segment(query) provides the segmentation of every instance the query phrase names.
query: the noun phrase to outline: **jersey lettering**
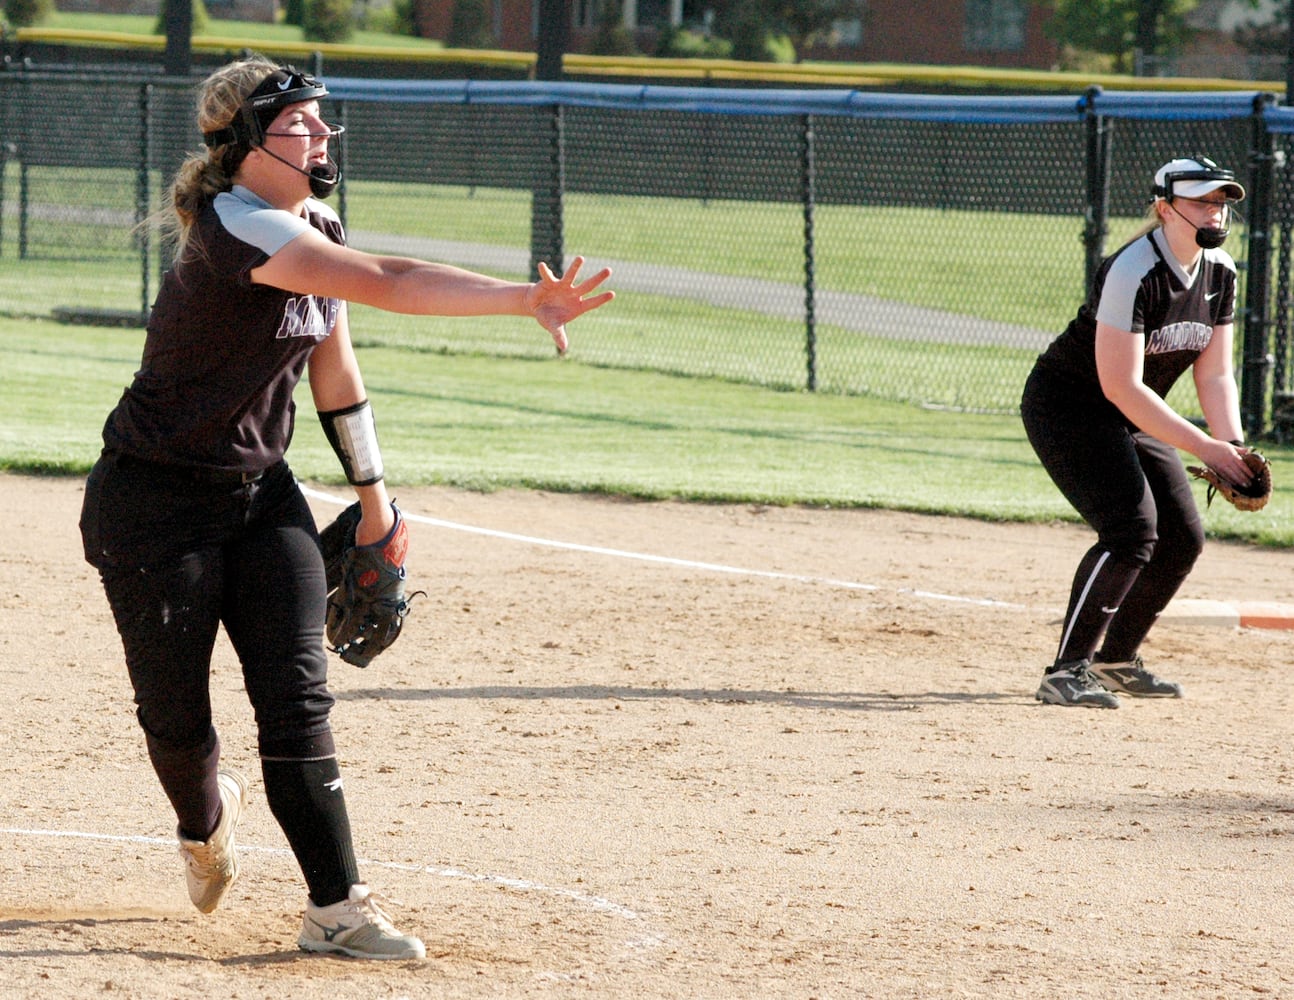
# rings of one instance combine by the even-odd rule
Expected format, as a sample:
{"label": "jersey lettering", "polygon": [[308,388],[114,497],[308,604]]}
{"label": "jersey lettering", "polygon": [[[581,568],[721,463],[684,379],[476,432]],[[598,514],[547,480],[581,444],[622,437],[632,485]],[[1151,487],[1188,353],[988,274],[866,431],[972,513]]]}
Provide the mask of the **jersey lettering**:
{"label": "jersey lettering", "polygon": [[337,320],[338,300],[331,298],[319,298],[315,296],[291,296],[285,304],[283,316],[276,335],[277,339],[296,337],[327,337]]}
{"label": "jersey lettering", "polygon": [[1195,322],[1179,322],[1167,325],[1147,335],[1145,349],[1147,355],[1184,351],[1202,352],[1211,340],[1212,327],[1206,324]]}

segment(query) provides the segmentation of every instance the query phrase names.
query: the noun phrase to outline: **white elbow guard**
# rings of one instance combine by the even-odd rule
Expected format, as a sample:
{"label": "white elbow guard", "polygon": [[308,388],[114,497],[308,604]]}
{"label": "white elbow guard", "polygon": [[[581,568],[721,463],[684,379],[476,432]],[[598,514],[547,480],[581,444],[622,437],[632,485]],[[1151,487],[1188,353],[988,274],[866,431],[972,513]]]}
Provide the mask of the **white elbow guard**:
{"label": "white elbow guard", "polygon": [[367,486],[381,481],[385,475],[371,405],[365,400],[357,404],[339,410],[320,412],[319,416],[328,440],[340,460],[349,484],[356,486]]}

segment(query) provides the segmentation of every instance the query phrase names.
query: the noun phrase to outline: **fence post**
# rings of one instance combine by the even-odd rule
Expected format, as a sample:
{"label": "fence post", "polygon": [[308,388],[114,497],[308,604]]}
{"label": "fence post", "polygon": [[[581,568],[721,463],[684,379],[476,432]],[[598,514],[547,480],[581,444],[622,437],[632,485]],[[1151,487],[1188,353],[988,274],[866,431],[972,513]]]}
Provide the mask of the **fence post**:
{"label": "fence post", "polygon": [[16,153],[16,147],[6,140],[0,140],[0,256],[3,256],[4,241],[3,236],[3,225],[5,198],[5,177],[7,170],[7,164],[10,156]]}
{"label": "fence post", "polygon": [[147,323],[150,305],[150,270],[149,263],[151,247],[150,228],[147,222],[150,213],[151,197],[150,170],[152,159],[151,129],[153,88],[151,83],[144,83],[140,89],[139,106],[141,119],[140,130],[140,157],[137,175],[136,202],[136,219],[141,261],[141,294],[140,319],[143,324]]}
{"label": "fence post", "polygon": [[28,254],[28,228],[30,205],[30,193],[29,168],[25,159],[20,159],[19,172],[19,224],[18,253],[20,259],[26,259]]}
{"label": "fence post", "polygon": [[532,193],[530,281],[538,280],[538,262],[545,261],[556,275],[564,273],[563,220],[564,168],[565,161],[563,108],[559,103],[551,108],[550,158],[548,175],[537,181]]}
{"label": "fence post", "polygon": [[1243,360],[1240,391],[1241,416],[1247,435],[1257,437],[1265,431],[1266,377],[1273,364],[1267,341],[1270,311],[1270,245],[1274,152],[1274,140],[1265,123],[1264,112],[1274,96],[1265,92],[1254,99],[1250,157],[1249,216],[1246,289],[1243,334]]}
{"label": "fence post", "polygon": [[1108,231],[1109,197],[1113,122],[1108,122],[1096,111],[1095,103],[1102,91],[1099,86],[1091,86],[1085,94],[1085,140],[1086,196],[1083,240],[1085,249],[1085,278],[1084,297],[1090,289],[1105,253],[1105,241]]}
{"label": "fence post", "polygon": [[807,389],[814,392],[817,387],[816,322],[815,296],[816,290],[815,259],[815,213],[816,191],[815,138],[813,115],[804,115],[802,134],[802,157],[801,161],[804,234],[805,301]]}
{"label": "fence post", "polygon": [[1290,403],[1289,391],[1291,272],[1291,236],[1289,223],[1294,214],[1289,178],[1289,162],[1287,158],[1282,164],[1287,179],[1278,186],[1284,195],[1279,204],[1273,203],[1273,223],[1279,227],[1279,240],[1275,253],[1277,264],[1274,302],[1273,335],[1274,365],[1272,375],[1273,397],[1273,420],[1277,420],[1282,404]]}

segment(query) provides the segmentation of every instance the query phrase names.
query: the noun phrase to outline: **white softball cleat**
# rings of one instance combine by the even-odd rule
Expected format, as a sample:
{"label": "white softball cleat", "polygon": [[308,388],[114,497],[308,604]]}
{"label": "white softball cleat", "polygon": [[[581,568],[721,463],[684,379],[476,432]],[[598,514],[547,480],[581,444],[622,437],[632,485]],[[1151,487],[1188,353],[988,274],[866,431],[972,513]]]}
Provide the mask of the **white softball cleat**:
{"label": "white softball cleat", "polygon": [[187,886],[191,900],[201,913],[211,913],[217,908],[227,891],[238,877],[239,869],[234,838],[235,828],[247,803],[247,783],[237,772],[221,770],[217,778],[222,807],[221,817],[216,829],[206,842],[187,840],[177,832],[180,854],[185,861]]}

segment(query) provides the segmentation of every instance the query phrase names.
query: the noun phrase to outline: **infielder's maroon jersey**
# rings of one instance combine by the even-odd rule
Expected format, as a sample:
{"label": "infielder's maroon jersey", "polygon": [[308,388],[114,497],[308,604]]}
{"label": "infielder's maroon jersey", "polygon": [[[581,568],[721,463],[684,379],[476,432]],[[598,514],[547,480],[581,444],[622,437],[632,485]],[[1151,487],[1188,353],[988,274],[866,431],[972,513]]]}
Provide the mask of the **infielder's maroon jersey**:
{"label": "infielder's maroon jersey", "polygon": [[1214,327],[1234,322],[1237,267],[1228,253],[1220,249],[1204,249],[1194,274],[1189,276],[1172,255],[1159,228],[1144,236],[1131,242],[1104,261],[1096,274],[1091,294],[1069,326],[1040,356],[1038,366],[1072,384],[1077,393],[1091,392],[1094,402],[1106,401],[1099,384],[1095,355],[1096,322],[1100,321],[1112,327],[1145,336],[1143,383],[1162,398],[1211,341]]}
{"label": "infielder's maroon jersey", "polygon": [[105,446],[148,461],[194,468],[255,473],[281,460],[292,436],[294,413],[292,397],[313,348],[331,333],[340,307],[337,299],[300,295],[251,282],[248,274],[294,238],[314,227],[336,243],[346,242],[338,216],[319,200],[307,200],[303,218],[273,207],[242,186],[216,196],[199,214],[185,256],[165,275],[148,324],[141,366],[104,424]]}

